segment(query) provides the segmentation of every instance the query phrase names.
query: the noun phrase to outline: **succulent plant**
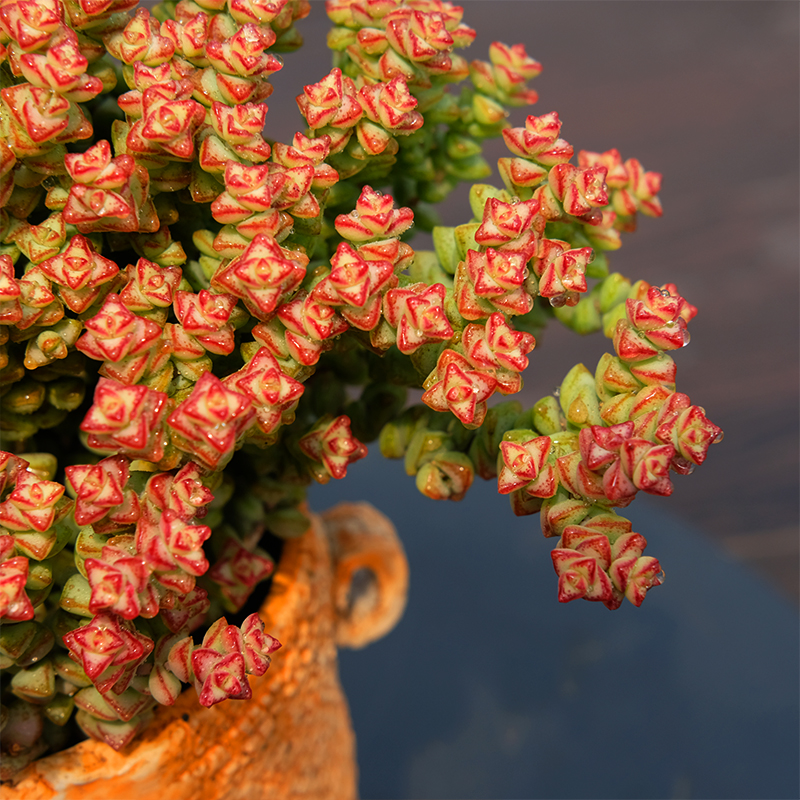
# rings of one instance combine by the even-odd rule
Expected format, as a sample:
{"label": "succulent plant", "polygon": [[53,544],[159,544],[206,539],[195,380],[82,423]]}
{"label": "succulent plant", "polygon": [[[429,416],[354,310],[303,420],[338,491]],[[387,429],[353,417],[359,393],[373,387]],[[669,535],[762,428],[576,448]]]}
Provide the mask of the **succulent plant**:
{"label": "succulent plant", "polygon": [[[658,218],[660,176],[616,151],[573,153],[556,112],[528,117],[523,128],[507,125],[507,108],[537,101],[528,83],[542,68],[520,45],[492,44],[488,61],[467,61],[459,52],[475,37],[458,7],[442,0],[327,0],[334,68],[297,96],[302,128],[289,144],[268,140],[267,99],[283,53],[303,44],[294,24],[311,10],[307,0],[167,0],[149,11],[134,0],[0,0],[0,651],[4,780],[48,749],[68,745],[71,725],[119,750],[143,729],[157,704],[173,704],[184,683],[194,683],[202,706],[251,696],[247,675],[263,675],[278,644],[246,603],[268,577],[284,539],[306,531],[305,486],[342,478],[376,438],[385,457],[399,459],[427,497],[459,500],[477,476],[496,482],[518,516],[540,512],[542,532],[559,540],[552,554],[561,602],[582,598],[617,608],[626,598],[637,607],[662,575],[643,538],[619,513],[640,491],[663,496],[672,493],[671,473],[689,474],[723,433],[676,386],[672,351],[686,346],[695,309],[670,282],[658,287],[610,272],[608,256],[644,215]],[[600,330],[614,345],[592,372],[581,364],[570,369],[558,390],[530,407],[492,397],[519,393],[538,332],[553,318],[582,334]],[[434,205],[466,181],[474,218],[455,228],[439,224]],[[504,189],[477,182],[491,174],[481,143],[501,136],[510,154],[498,162]],[[434,251],[412,249],[413,223],[433,234]],[[407,405],[408,388],[423,389],[421,404]]]}

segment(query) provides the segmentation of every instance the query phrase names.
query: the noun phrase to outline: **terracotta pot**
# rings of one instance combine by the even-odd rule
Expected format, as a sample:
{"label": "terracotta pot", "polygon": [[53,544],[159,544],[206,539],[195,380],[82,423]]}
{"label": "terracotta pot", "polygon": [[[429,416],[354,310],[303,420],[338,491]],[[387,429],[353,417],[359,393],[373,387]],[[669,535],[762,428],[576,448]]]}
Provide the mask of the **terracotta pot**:
{"label": "terracotta pot", "polygon": [[184,692],[173,707],[159,707],[154,723],[134,742],[119,753],[98,741],[85,741],[68,750],[40,759],[21,772],[15,786],[2,786],[3,800],[116,800],[156,798],[160,800],[258,798],[354,798],[357,794],[355,743],[349,712],[338,678],[336,646],[360,647],[387,633],[399,619],[405,606],[408,572],[405,555],[391,522],[368,504],[344,504],[320,516],[312,515],[312,524],[306,535],[286,543],[269,597],[260,612],[268,631],[283,643],[265,677],[250,679],[254,697],[248,701],[226,701],[208,709],[198,706],[194,690]]}

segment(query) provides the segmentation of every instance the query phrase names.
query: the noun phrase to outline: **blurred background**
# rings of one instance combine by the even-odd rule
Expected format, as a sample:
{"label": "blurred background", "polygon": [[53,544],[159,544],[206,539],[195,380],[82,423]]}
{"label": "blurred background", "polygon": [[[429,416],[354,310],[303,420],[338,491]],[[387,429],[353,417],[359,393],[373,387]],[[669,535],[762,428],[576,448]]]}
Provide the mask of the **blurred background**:
{"label": "blurred background", "polygon": [[[559,112],[563,136],[578,149],[602,151],[613,147],[663,175],[663,219],[645,219],[610,261],[613,270],[658,284],[671,281],[701,311],[691,325],[692,343],[676,354],[678,385],[726,434],[691,478],[676,477],[673,497],[637,500],[630,513],[670,578],[638,611],[627,606],[613,615],[588,603],[558,607],[548,551],[535,519],[516,520],[492,487],[475,487],[463,504],[436,504],[419,496],[399,466],[371,458],[352,467],[347,481],[314,492],[313,504],[323,508],[343,497],[368,499],[396,520],[412,561],[409,612],[393,634],[363,653],[342,655],[342,676],[353,708],[365,797],[798,797],[797,684],[799,355],[798,173],[800,101],[800,5],[790,2],[541,2],[537,0],[466,0],[464,21],[479,32],[466,56],[485,59],[491,41],[522,42],[545,69],[533,83],[541,98],[534,107],[515,111],[510,122],[521,126],[527,113]],[[307,46],[286,58],[285,72],[274,75],[266,135],[287,142],[302,122],[293,100],[303,85],[317,81],[330,70],[323,2],[312,2],[312,15],[299,24]],[[531,403],[557,386],[570,366],[582,360],[591,370],[609,342],[552,328],[539,341],[526,375],[523,402]],[[470,216],[465,191],[442,209],[446,225],[467,222]],[[501,144],[488,150],[489,162],[506,153]],[[490,551],[487,529],[503,546]]]}

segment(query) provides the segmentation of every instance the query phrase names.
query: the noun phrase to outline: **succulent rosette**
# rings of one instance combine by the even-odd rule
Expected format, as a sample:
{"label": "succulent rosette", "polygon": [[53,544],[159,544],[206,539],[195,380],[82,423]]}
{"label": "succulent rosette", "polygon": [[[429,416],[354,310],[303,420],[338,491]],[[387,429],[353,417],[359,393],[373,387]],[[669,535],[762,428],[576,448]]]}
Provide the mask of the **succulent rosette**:
{"label": "succulent rosette", "polygon": [[[294,24],[310,12],[306,0],[183,0],[136,10],[136,0],[0,0],[0,666],[3,670],[1,780],[80,731],[121,750],[147,726],[156,705],[174,703],[184,684],[193,684],[202,706],[251,697],[250,676],[263,676],[279,644],[243,606],[273,572],[283,538],[303,532],[305,486],[344,478],[375,438],[387,457],[401,458],[423,495],[460,500],[478,476],[496,481],[518,515],[540,512],[542,532],[559,540],[552,554],[560,602],[583,598],[617,608],[625,599],[638,606],[663,577],[642,536],[618,513],[641,491],[665,497],[676,488],[671,479],[701,465],[723,432],[677,388],[673,352],[687,345],[695,309],[670,282],[656,287],[609,271],[609,257],[642,216],[660,217],[660,176],[614,150],[574,154],[555,111],[509,126],[507,107],[531,105],[540,65],[522,46],[493,43],[485,62],[458,53],[476,38],[459,7],[441,0],[328,0],[334,68],[297,94],[299,130],[288,143],[270,138],[270,81],[284,79],[280,54],[303,44]],[[552,317],[582,334],[601,330],[613,346],[592,372],[581,364],[569,370],[558,390],[528,408],[492,397],[519,393],[539,332]],[[453,228],[441,224],[433,205],[467,180],[472,218]],[[491,174],[481,144],[500,136],[510,153],[498,163],[505,189],[475,182]],[[413,249],[415,230],[432,232],[433,250]],[[407,389],[417,392],[422,402],[407,406]]]}

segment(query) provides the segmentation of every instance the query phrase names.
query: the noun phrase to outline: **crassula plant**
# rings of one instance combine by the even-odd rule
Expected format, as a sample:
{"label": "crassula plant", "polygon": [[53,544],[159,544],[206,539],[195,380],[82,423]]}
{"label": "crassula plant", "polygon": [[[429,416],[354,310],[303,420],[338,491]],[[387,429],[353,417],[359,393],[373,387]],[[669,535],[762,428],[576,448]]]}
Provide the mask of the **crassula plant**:
{"label": "crassula plant", "polygon": [[[658,218],[660,176],[616,151],[573,153],[555,112],[529,116],[522,128],[507,125],[508,108],[537,101],[528,83],[542,68],[520,45],[492,44],[488,61],[468,61],[458,52],[474,40],[458,6],[439,0],[328,0],[334,68],[297,96],[299,130],[290,143],[270,140],[266,102],[281,53],[302,45],[294,23],[310,12],[307,0],[172,0],[136,10],[137,0],[0,0],[0,586],[3,779],[47,750],[68,744],[73,726],[120,749],[145,727],[156,704],[172,704],[186,683],[194,684],[202,706],[251,694],[247,675],[263,675],[278,644],[245,604],[273,569],[281,540],[306,531],[305,486],[341,478],[376,438],[385,456],[402,459],[423,495],[460,500],[476,475],[496,482],[517,515],[540,513],[542,532],[553,539],[558,599],[641,604],[648,590],[661,582],[661,567],[619,511],[641,491],[666,497],[673,489],[671,474],[691,473],[722,433],[676,386],[672,351],[687,345],[695,309],[670,282],[657,287],[610,271],[608,256],[644,215]],[[602,331],[614,344],[593,371],[580,364],[568,371],[559,389],[531,406],[491,400],[519,392],[537,334],[553,317],[579,334]],[[466,181],[474,219],[452,228],[439,224],[434,205]],[[488,137],[502,137],[509,153],[497,163],[504,188],[478,183],[492,172],[480,151]],[[434,251],[414,250],[410,243],[413,224],[432,233]],[[407,389],[424,391],[417,405],[407,404]]]}

